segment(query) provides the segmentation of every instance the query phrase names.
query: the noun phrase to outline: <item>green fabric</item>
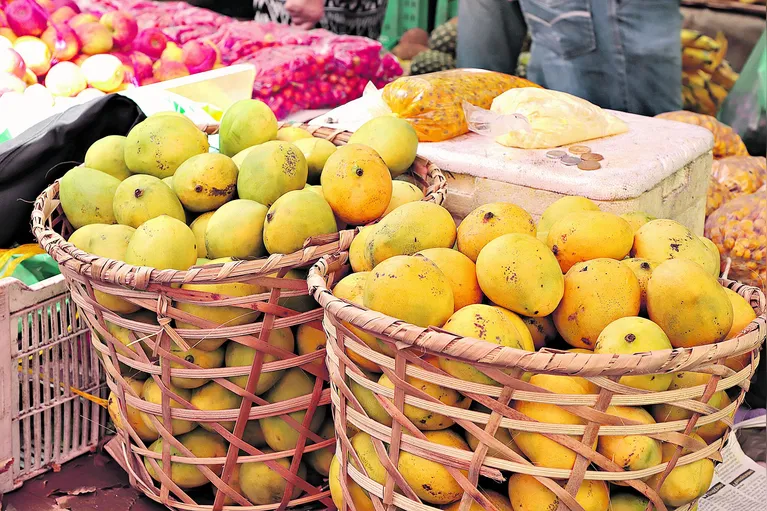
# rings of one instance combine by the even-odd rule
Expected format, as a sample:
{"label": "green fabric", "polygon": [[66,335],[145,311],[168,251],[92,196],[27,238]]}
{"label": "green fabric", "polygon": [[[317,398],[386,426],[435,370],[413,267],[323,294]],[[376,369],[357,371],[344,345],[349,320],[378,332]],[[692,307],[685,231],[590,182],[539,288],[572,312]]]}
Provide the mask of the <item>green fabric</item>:
{"label": "green fabric", "polygon": [[[25,284],[29,286],[56,275],[60,274],[59,268],[56,262],[47,254],[38,254],[25,260],[18,265],[11,276],[21,281]],[[21,256],[21,254],[10,259],[12,260]]]}

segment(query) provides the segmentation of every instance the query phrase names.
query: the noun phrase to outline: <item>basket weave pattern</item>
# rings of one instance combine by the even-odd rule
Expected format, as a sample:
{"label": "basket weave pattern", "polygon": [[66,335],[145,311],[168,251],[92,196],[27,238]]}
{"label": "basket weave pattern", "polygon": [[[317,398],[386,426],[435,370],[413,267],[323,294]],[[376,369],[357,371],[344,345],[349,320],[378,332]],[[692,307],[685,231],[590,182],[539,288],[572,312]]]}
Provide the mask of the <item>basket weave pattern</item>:
{"label": "basket weave pattern", "polygon": [[[354,509],[345,483],[347,476],[368,492],[377,510],[390,509],[389,505],[412,511],[430,511],[439,509],[421,501],[397,469],[400,453],[406,451],[444,466],[463,489],[462,510],[474,501],[483,509],[498,511],[477,488],[480,475],[501,483],[512,473],[530,474],[559,497],[559,511],[584,511],[574,498],[584,479],[625,483],[650,499],[652,509],[668,511],[656,490],[642,480],[662,472],[661,482],[675,466],[685,465],[704,458],[721,461],[720,452],[727,436],[707,445],[688,436],[696,427],[720,421],[731,427],[733,413],[742,401],[758,362],[759,350],[767,334],[767,301],[759,289],[722,279],[720,283],[744,296],[759,316],[737,337],[717,344],[631,355],[583,354],[544,348],[538,352],[528,352],[460,336],[434,328],[421,328],[355,305],[333,296],[328,276],[345,272],[346,253],[323,258],[309,271],[309,288],[325,311],[323,324],[327,335],[327,360],[345,506]],[[668,463],[630,472],[595,450],[594,443],[599,435],[643,435],[679,446]],[[578,453],[572,470],[538,467],[493,437],[499,428],[538,433]],[[480,440],[475,452],[432,444],[403,413],[406,403],[448,417],[462,430]],[[617,383],[620,376],[690,371],[713,374],[707,385],[652,393]],[[643,424],[603,413],[609,405],[642,406],[667,402],[694,412],[689,420]],[[555,394],[521,379],[524,372],[585,377],[600,389],[597,395]],[[388,476],[383,486],[367,476],[347,434],[346,425],[369,434]],[[511,407],[512,400],[554,404],[584,419],[584,425],[566,425],[537,422]],[[455,379],[423,359],[430,354],[468,363],[499,383],[498,387]],[[445,404],[406,382],[406,375],[457,391],[487,408],[487,413]],[[351,381],[368,390],[393,419],[391,428],[370,418],[350,388]],[[377,374],[372,379],[346,354],[350,351],[379,365],[394,386],[392,390],[377,383]],[[345,325],[351,325],[383,342],[396,352],[393,358],[371,349]],[[739,396],[721,410],[706,404],[714,392],[739,387]],[[723,365],[725,358],[750,352],[750,364],[737,373]],[[677,509],[692,509],[694,502]],[[564,488],[555,481],[568,480]],[[494,457],[488,456],[488,449],[495,450]],[[690,454],[681,455],[683,446]]]}
{"label": "basket weave pattern", "polygon": [[[92,341],[106,371],[108,386],[117,395],[122,426],[118,434],[122,439],[122,464],[129,473],[131,483],[152,499],[176,510],[221,510],[227,500],[226,509],[260,510],[285,509],[314,503],[333,509],[327,487],[297,474],[304,454],[335,446],[334,439],[324,439],[309,427],[318,410],[330,404],[324,346],[313,352],[297,355],[269,343],[270,334],[278,329],[307,324],[321,330],[322,310],[310,298],[305,279],[284,278],[288,271],[307,267],[322,257],[348,248],[354,236],[353,230],[309,239],[302,250],[291,254],[194,267],[186,271],[151,269],[88,254],[64,241],[71,229],[58,202],[59,183],[54,183],[37,198],[32,218],[32,230],[39,243],[58,263],[81,315],[95,334]],[[251,366],[204,369],[172,353],[172,345],[184,351],[209,338],[225,338],[256,350]],[[287,482],[280,503],[255,505],[231,486],[236,464],[261,461]],[[213,381],[242,398],[239,408],[202,411],[171,390],[171,377]],[[254,392],[261,375],[300,367],[315,378],[312,393],[272,404]],[[271,453],[242,439],[247,421],[279,416],[299,436],[295,449]],[[199,459],[173,436],[173,422],[180,419],[205,425],[228,441],[226,456]],[[445,179],[437,167],[419,156],[410,171],[409,178],[425,192],[425,200],[441,204],[446,196]],[[177,305],[184,302],[207,307],[234,306],[258,312],[249,323],[233,325],[218,324],[181,310]],[[206,495],[180,487],[170,479],[172,461],[196,466],[218,490]],[[152,452],[127,420],[127,405],[147,414],[164,443],[161,453]],[[155,321],[145,322],[132,320],[107,309],[96,301],[96,291],[119,297],[151,313]],[[182,284],[218,284],[234,282],[260,285],[265,291],[259,294],[237,297],[180,288]],[[143,373],[155,381],[163,396],[159,405],[146,401],[132,389],[125,376]],[[301,127],[338,145],[344,145],[351,134],[332,130]],[[108,328],[108,323],[128,329],[132,349],[125,346]],[[144,458],[163,482],[157,485],[144,466]],[[229,381],[230,377],[247,377],[245,389]],[[294,412],[306,412],[300,422],[289,415]],[[217,126],[199,127],[211,135],[217,131]],[[195,329],[177,327],[178,321],[193,325]],[[221,424],[230,420],[234,425],[232,432]],[[287,468],[276,462],[283,459],[289,461]]]}

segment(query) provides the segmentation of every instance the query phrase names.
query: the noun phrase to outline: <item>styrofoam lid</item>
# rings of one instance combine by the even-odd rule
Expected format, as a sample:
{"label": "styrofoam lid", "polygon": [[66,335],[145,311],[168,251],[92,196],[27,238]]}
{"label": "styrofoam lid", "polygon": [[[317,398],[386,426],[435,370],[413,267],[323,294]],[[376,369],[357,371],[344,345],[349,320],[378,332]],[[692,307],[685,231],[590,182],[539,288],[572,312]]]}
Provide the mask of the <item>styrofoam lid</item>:
{"label": "styrofoam lid", "polygon": [[628,123],[629,131],[619,135],[579,143],[604,156],[602,169],[594,171],[584,171],[546,156],[548,150],[528,150],[509,148],[496,143],[493,139],[472,133],[442,142],[419,144],[418,153],[429,159],[443,170],[569,195],[577,195],[604,201],[632,199],[651,189],[689,163],[712,149],[714,140],[711,132],[698,126],[620,112],[611,112]]}

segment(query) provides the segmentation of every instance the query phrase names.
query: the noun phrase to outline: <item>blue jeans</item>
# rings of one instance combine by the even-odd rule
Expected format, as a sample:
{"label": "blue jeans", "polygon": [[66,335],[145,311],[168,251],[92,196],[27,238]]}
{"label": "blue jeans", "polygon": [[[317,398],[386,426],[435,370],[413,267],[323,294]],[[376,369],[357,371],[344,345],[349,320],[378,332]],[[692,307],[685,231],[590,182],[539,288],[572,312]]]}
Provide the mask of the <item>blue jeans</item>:
{"label": "blue jeans", "polygon": [[680,33],[682,21],[678,0],[520,0],[516,3],[505,0],[462,0],[459,5],[458,44],[458,65],[513,73],[525,33],[528,28],[532,37],[531,58],[528,70],[529,79],[547,88],[566,92],[586,99],[602,107],[646,115],[681,109],[681,50]]}

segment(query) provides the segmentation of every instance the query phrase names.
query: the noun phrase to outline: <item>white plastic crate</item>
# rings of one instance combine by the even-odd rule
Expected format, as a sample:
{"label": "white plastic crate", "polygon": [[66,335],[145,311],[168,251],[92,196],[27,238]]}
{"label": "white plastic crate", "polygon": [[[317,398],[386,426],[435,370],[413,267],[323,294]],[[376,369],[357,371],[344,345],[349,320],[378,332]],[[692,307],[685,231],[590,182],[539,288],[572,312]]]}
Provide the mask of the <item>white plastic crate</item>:
{"label": "white plastic crate", "polygon": [[0,279],[0,472],[0,492],[5,493],[21,486],[24,482],[95,448],[103,434],[107,418],[106,409],[72,392],[72,388],[104,398],[107,392],[102,371],[95,352],[90,345],[90,333],[84,322],[78,317],[62,276],[57,276],[30,287],[13,278]]}

